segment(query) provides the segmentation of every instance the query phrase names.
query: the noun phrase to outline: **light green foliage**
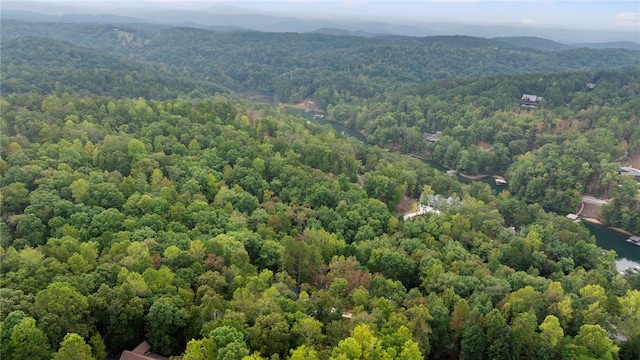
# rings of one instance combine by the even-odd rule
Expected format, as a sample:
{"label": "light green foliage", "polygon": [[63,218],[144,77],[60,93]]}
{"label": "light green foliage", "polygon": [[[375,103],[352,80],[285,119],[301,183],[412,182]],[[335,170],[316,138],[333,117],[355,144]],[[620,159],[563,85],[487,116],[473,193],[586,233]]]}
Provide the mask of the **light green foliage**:
{"label": "light green foliage", "polygon": [[127,150],[130,157],[134,160],[136,160],[146,155],[147,151],[143,142],[137,139],[131,139],[127,145]]}
{"label": "light green foliage", "polygon": [[307,347],[306,345],[302,345],[295,349],[291,349],[289,359],[292,360],[318,360],[317,351],[314,350],[313,347]]}
{"label": "light green foliage", "polygon": [[319,321],[310,317],[306,317],[301,319],[294,324],[291,329],[292,333],[299,337],[300,340],[308,347],[313,347],[319,344],[322,340],[324,336],[322,333],[323,324]]}
{"label": "light green foliage", "polygon": [[606,360],[611,359],[616,359],[619,348],[613,342],[607,335],[606,331],[598,325],[582,325],[579,330],[578,334],[574,340],[580,354],[588,357]]}
{"label": "light green foliage", "polygon": [[83,338],[77,334],[73,333],[68,333],[64,338],[60,345],[59,350],[54,354],[53,359],[54,360],[78,359],[79,360],[95,360],[92,354],[90,346],[86,344]]}
{"label": "light green foliage", "polygon": [[399,353],[398,359],[405,360],[420,360],[426,358],[421,352],[417,343],[413,341],[409,340],[403,345],[400,355]]}
{"label": "light green foliage", "polygon": [[76,180],[68,186],[70,189],[75,202],[80,203],[84,203],[88,200],[90,195],[89,190],[89,184],[86,179],[80,179]]}
{"label": "light green foliage", "polygon": [[564,332],[557,317],[552,315],[548,315],[539,327],[543,339],[553,348],[555,348],[564,336]]}
{"label": "light green foliage", "polygon": [[628,290],[625,295],[625,296],[620,299],[620,303],[622,310],[621,319],[622,317],[621,331],[629,338],[640,336],[640,290]]}
{"label": "light green foliage", "polygon": [[24,210],[24,209],[28,204],[28,199],[29,191],[26,187],[25,183],[18,182],[14,182],[5,186],[0,189],[0,193],[2,201],[1,207],[3,213],[18,213]]}
{"label": "light green foliage", "polygon": [[188,342],[186,349],[182,357],[183,360],[209,360],[215,358],[215,345],[212,339],[204,338],[200,340],[193,339]]}
{"label": "light green foliage", "polygon": [[21,320],[12,330],[10,340],[7,346],[2,352],[11,360],[31,359],[38,360],[42,360],[49,359],[50,355],[48,339],[44,332],[40,329],[36,327],[36,323],[33,318],[27,317]]}
{"label": "light green foliage", "polygon": [[350,337],[339,342],[338,346],[333,349],[332,355],[332,359],[362,359],[362,347],[354,338]]}
{"label": "light green foliage", "polygon": [[537,320],[534,314],[530,312],[524,312],[517,315],[512,322],[513,340],[513,352],[515,356],[533,357],[538,346],[538,341],[539,335],[536,331],[538,324]]}

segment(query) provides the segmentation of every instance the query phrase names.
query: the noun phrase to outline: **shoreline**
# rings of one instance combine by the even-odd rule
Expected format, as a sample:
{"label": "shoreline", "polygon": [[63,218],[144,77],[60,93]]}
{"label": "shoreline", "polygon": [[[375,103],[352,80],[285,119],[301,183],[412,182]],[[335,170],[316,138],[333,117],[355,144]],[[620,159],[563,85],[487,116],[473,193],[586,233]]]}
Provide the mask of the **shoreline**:
{"label": "shoreline", "polygon": [[605,227],[619,233],[623,234],[627,236],[635,236],[634,234],[623,229],[611,226],[605,224],[601,221],[597,219],[588,217],[584,217],[580,216],[581,221],[587,222],[591,224],[600,226]]}
{"label": "shoreline", "polygon": [[463,178],[469,180],[475,181],[484,179],[493,176],[491,175],[484,174],[474,175],[468,175],[461,172],[458,172],[458,175]]}

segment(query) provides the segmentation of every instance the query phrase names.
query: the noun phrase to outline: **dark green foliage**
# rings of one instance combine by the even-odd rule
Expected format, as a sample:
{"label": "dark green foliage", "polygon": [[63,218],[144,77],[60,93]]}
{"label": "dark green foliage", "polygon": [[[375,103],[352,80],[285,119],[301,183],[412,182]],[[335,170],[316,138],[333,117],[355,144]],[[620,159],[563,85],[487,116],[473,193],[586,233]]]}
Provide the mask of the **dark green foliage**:
{"label": "dark green foliage", "polygon": [[165,355],[169,355],[175,351],[178,345],[185,341],[181,339],[182,329],[187,325],[188,314],[184,307],[182,300],[176,297],[164,296],[155,301],[151,306],[147,315],[145,316],[147,335],[150,344],[157,353]]}

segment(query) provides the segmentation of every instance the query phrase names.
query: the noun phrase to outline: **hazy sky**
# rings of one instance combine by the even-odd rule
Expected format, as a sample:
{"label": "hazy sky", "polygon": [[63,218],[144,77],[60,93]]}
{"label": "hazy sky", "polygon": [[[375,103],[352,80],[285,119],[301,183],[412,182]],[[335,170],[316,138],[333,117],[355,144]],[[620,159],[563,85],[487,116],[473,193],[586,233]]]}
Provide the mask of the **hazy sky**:
{"label": "hazy sky", "polygon": [[78,1],[50,0],[46,2],[72,4],[79,7],[100,7],[102,11],[107,12],[111,9],[121,9],[131,7],[178,7],[184,9],[195,9],[221,4],[231,4],[240,7],[311,18],[341,18],[385,21],[389,22],[430,21],[437,21],[492,24],[519,24],[533,26],[554,26],[576,28],[640,31],[640,0],[599,0],[564,0],[560,1],[546,0],[417,0],[394,1],[384,0],[189,0],[185,1],[177,0],[92,0]]}

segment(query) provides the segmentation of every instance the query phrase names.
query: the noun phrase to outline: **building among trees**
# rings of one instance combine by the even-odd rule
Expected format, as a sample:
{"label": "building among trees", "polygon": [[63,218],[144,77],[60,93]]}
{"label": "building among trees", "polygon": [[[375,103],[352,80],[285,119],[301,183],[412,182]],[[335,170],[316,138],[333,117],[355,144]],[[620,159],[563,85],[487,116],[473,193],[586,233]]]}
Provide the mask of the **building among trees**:
{"label": "building among trees", "polygon": [[622,175],[628,175],[634,177],[637,182],[640,182],[640,170],[630,167],[619,167],[618,169],[618,173]]}
{"label": "building among trees", "polygon": [[527,108],[537,108],[540,106],[543,99],[541,96],[527,94],[523,94],[521,100],[521,106]]}
{"label": "building among trees", "polygon": [[151,346],[145,341],[144,341],[131,351],[127,350],[123,351],[119,359],[120,360],[166,360],[167,358],[163,356],[158,355],[151,352]]}

